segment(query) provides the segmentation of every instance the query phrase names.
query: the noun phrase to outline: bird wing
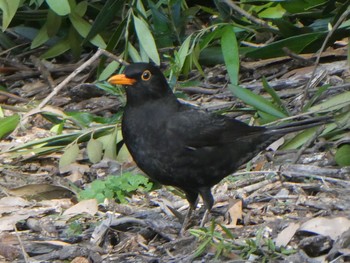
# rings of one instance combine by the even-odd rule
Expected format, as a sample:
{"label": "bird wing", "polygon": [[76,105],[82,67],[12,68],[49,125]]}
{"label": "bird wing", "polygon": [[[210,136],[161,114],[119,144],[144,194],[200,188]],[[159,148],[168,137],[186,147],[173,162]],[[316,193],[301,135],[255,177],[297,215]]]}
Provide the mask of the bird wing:
{"label": "bird wing", "polygon": [[216,146],[224,144],[233,143],[243,139],[255,136],[259,133],[263,132],[266,128],[250,126],[244,123],[229,117],[221,115],[212,114],[202,111],[187,109],[188,110],[178,112],[168,119],[166,132],[170,134],[172,138],[176,137],[180,140],[184,142],[187,147],[197,148],[211,146]]}

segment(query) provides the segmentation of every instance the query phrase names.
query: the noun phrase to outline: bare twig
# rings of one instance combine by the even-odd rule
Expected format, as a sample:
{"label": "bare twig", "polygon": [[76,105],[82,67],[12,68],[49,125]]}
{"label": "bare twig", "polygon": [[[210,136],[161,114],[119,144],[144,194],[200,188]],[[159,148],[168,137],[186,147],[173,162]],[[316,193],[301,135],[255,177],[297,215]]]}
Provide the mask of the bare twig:
{"label": "bare twig", "polygon": [[29,260],[28,254],[26,252],[21,239],[18,232],[16,225],[14,224],[13,226],[18,240],[19,242],[19,244],[21,248],[24,259],[25,262],[27,263],[31,262]]}
{"label": "bare twig", "polygon": [[301,103],[301,107],[303,107],[307,98],[308,98],[308,92],[311,85],[314,77],[316,73],[317,67],[319,63],[322,53],[324,50],[326,46],[328,41],[335,31],[341,24],[346,18],[350,13],[350,8],[343,13],[333,27],[328,33],[319,51],[318,52],[314,67],[314,69],[304,90]]}
{"label": "bare twig", "polygon": [[49,70],[48,70],[42,62],[41,60],[34,56],[32,56],[30,57],[34,64],[38,69],[41,73],[42,77],[46,80],[48,84],[51,89],[54,89],[55,87],[56,86],[54,81]]}
{"label": "bare twig", "polygon": [[28,102],[29,100],[25,98],[20,97],[14,94],[4,91],[0,90],[0,95],[7,96],[5,97],[11,98],[17,101],[24,102]]}

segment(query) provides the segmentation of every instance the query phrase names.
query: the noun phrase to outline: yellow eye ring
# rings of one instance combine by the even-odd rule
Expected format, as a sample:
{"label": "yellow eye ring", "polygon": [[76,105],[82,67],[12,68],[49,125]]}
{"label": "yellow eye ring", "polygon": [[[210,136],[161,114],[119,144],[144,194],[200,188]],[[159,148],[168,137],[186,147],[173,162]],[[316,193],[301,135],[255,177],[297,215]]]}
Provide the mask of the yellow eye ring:
{"label": "yellow eye ring", "polygon": [[146,70],[142,73],[141,78],[143,81],[148,81],[151,77],[152,75],[150,71],[148,70]]}

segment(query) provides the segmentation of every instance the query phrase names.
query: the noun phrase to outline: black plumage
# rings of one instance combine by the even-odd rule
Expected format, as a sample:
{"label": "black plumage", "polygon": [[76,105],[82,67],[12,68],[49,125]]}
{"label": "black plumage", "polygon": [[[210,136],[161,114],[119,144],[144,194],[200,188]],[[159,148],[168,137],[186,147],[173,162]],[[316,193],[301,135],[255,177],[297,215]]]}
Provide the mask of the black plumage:
{"label": "black plumage", "polygon": [[113,76],[109,79],[109,83],[127,86],[126,90],[127,102],[122,122],[122,132],[125,143],[136,163],[150,178],[162,184],[175,186],[183,190],[192,209],[194,209],[200,194],[208,211],[213,207],[213,198],[211,192],[211,187],[218,183],[225,177],[233,173],[243,164],[247,162],[270,144],[287,133],[301,130],[318,125],[324,122],[326,118],[317,118],[268,128],[248,125],[240,121],[226,116],[209,113],[180,103],[168,85],[166,79],[157,66],[146,63],[135,63],[126,67],[124,73]]}

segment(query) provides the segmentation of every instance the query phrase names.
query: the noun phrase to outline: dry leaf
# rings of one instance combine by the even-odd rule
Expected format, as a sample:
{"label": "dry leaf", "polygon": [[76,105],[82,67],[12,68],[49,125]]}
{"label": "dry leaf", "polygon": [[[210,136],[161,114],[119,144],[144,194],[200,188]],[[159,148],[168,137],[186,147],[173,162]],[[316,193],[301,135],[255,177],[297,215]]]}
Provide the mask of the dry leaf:
{"label": "dry leaf", "polygon": [[86,213],[92,215],[92,216],[96,214],[98,210],[98,204],[96,199],[88,199],[90,200],[85,200],[81,201],[75,205],[66,210],[63,214],[63,215],[68,216],[66,215],[73,216],[74,216],[78,214]]}
{"label": "dry leaf", "polygon": [[275,240],[276,247],[287,246],[290,241],[300,226],[300,224],[296,223],[291,223],[284,229],[279,233]]}
{"label": "dry leaf", "polygon": [[330,219],[322,217],[318,217],[310,220],[301,225],[301,226],[298,231],[305,231],[314,233],[325,236],[329,236],[331,239],[335,240],[343,233],[349,229],[350,229],[350,220],[344,217],[338,217]]}
{"label": "dry leaf", "polygon": [[238,219],[241,219],[243,215],[242,208],[242,201],[240,200],[230,200],[229,203],[229,207],[228,212],[230,216],[231,220],[230,224],[225,226],[228,228],[233,228],[237,227],[237,223]]}

